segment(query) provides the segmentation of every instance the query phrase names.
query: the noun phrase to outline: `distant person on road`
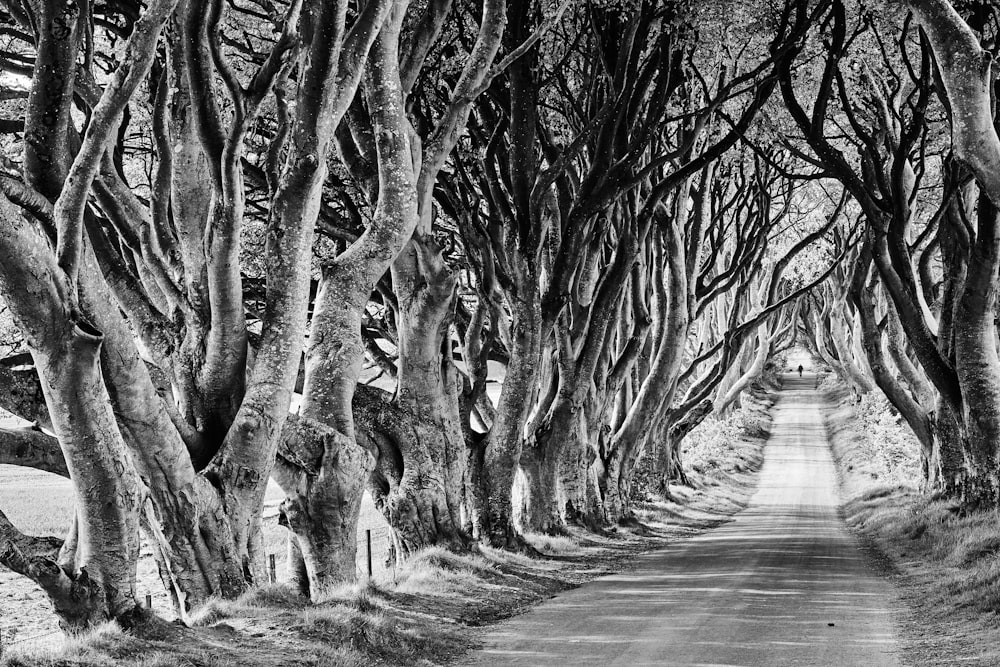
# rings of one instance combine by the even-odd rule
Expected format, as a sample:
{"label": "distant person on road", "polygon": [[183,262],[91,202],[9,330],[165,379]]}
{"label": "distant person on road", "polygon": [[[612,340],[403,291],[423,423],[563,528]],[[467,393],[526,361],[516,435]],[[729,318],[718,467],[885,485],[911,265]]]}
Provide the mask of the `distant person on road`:
{"label": "distant person on road", "polygon": [[801,379],[803,372],[803,366],[800,364],[797,369],[800,377]]}

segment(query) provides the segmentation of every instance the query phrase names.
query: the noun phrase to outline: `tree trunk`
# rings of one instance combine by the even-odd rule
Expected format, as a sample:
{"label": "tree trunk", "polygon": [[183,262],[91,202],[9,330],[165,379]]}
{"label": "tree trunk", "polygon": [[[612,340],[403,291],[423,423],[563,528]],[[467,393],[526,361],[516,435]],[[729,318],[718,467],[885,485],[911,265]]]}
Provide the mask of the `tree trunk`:
{"label": "tree trunk", "polygon": [[402,466],[399,478],[389,493],[381,498],[381,505],[389,523],[396,530],[405,556],[422,546],[444,544],[463,550],[471,543],[471,535],[462,529],[467,475],[467,449],[459,411],[459,380],[452,358],[450,329],[454,316],[456,293],[456,277],[446,265],[440,249],[433,239],[421,236],[419,230],[392,266],[392,279],[398,299],[397,327],[400,363],[396,404],[414,426],[413,435],[395,440]]}
{"label": "tree trunk", "polygon": [[655,440],[656,427],[650,427],[661,419],[673,400],[691,320],[689,309],[690,290],[689,269],[684,249],[682,224],[687,220],[685,213],[677,219],[654,246],[652,293],[656,351],[647,374],[625,419],[612,438],[609,459],[606,465],[609,521],[615,522],[630,519],[631,478],[637,461],[650,447]]}
{"label": "tree trunk", "polygon": [[81,303],[86,313],[104,333],[102,352],[102,376],[123,437],[135,466],[148,487],[154,508],[145,513],[144,529],[152,544],[162,580],[181,616],[213,596],[235,597],[245,591],[247,584],[218,491],[206,478],[197,474],[191,464],[188,451],[153,384],[146,364],[137,353],[133,334],[112,297],[89,249],[84,256],[84,270],[81,275]]}
{"label": "tree trunk", "polygon": [[585,418],[581,418],[578,427],[580,433],[563,446],[564,453],[560,467],[561,488],[563,489],[563,514],[567,522],[595,531],[600,531],[607,527],[606,511],[597,476],[597,453],[593,444],[596,440],[596,435],[591,433],[587,427]]}
{"label": "tree trunk", "polygon": [[260,520],[265,490],[280,444],[301,359],[309,297],[313,237],[327,174],[327,156],[337,128],[353,99],[371,49],[394,2],[387,0],[369,2],[361,9],[350,32],[345,29],[345,4],[309,1],[302,9],[302,33],[311,39],[300,51],[301,63],[298,71],[295,112],[290,124],[288,154],[274,194],[265,235],[265,262],[268,282],[265,311],[258,349],[244,399],[221,448],[204,474],[224,481],[223,505],[239,552],[239,561],[249,582],[267,580]]}
{"label": "tree trunk", "polygon": [[514,524],[513,487],[523,447],[523,431],[534,396],[541,353],[541,318],[540,301],[534,270],[529,268],[518,294],[514,294],[510,335],[510,358],[495,418],[484,447],[480,483],[482,502],[479,523],[485,540],[494,547],[522,550],[525,544]]}
{"label": "tree trunk", "polygon": [[939,399],[936,413],[937,417],[934,423],[934,438],[932,451],[927,463],[927,488],[933,492],[950,497],[960,497],[965,465],[965,438],[962,424],[943,399]]}
{"label": "tree trunk", "polygon": [[858,314],[862,344],[868,364],[875,382],[892,405],[903,417],[920,444],[922,452],[929,453],[933,448],[933,435],[929,417],[926,411],[889,370],[883,350],[883,336],[876,320],[873,298],[876,286],[874,279],[866,288],[871,260],[870,250],[866,243],[851,282],[850,295]]}
{"label": "tree trunk", "polygon": [[87,629],[112,618],[130,626],[137,612],[135,578],[139,547],[139,510],[144,498],[143,486],[131,463],[120,434],[102,380],[99,361],[101,333],[79,321],[55,349],[33,345],[41,379],[74,486],[79,529],[77,547],[71,568],[63,566],[61,574],[50,571],[38,581],[51,598],[64,630]]}
{"label": "tree trunk", "polygon": [[624,449],[619,448],[613,451],[605,464],[605,508],[609,522],[623,524],[631,522],[635,518],[631,500],[631,485],[632,477],[631,470],[626,471],[627,468],[631,468],[630,463],[625,460],[626,453]]}
{"label": "tree trunk", "polygon": [[566,534],[566,528],[560,510],[562,503],[562,493],[559,476],[559,461],[547,448],[532,446],[530,441],[522,452],[520,464],[527,481],[527,494],[524,523],[526,531],[551,535]]}
{"label": "tree trunk", "polygon": [[286,425],[275,475],[288,496],[281,506],[282,518],[293,534],[291,539],[297,583],[318,603],[331,586],[355,579],[358,519],[363,495],[375,464],[376,449],[369,449],[358,442],[352,405],[366,349],[361,337],[362,315],[374,285],[395,259],[416,223],[413,167],[398,70],[398,40],[406,3],[397,3],[382,27],[371,53],[366,89],[374,125],[379,171],[379,196],[376,210],[365,234],[325,267],[316,301],[305,365],[305,380],[299,418]]}
{"label": "tree trunk", "polygon": [[965,285],[956,310],[954,325],[956,369],[964,399],[966,432],[966,470],[959,484],[960,496],[965,507],[997,507],[1000,503],[1000,461],[997,456],[1000,445],[1000,357],[997,350],[996,310],[998,288],[1000,284],[1000,207],[995,206],[987,196],[981,196],[979,203],[979,228],[968,263]]}
{"label": "tree trunk", "polygon": [[691,486],[681,462],[681,444],[686,436],[713,412],[713,404],[711,400],[706,399],[693,406],[684,416],[672,415],[675,419],[668,419],[668,425],[664,429],[665,436],[658,451],[657,471],[660,478],[660,490],[664,498],[670,498],[669,487],[672,482],[678,482],[686,486]]}
{"label": "tree trunk", "polygon": [[44,394],[74,488],[78,522],[75,538],[66,542],[57,560],[51,550],[39,549],[40,542],[22,536],[4,517],[0,523],[0,551],[6,565],[36,581],[50,598],[63,628],[74,633],[113,619],[129,627],[139,616],[135,593],[135,577],[139,548],[139,512],[146,492],[131,462],[111,408],[100,370],[101,332],[69,310],[63,298],[68,283],[46,241],[5,197],[0,196],[0,289],[33,355]]}
{"label": "tree trunk", "polygon": [[[274,475],[288,496],[281,506],[281,522],[294,533],[289,540],[296,558],[291,563],[294,583],[315,602],[322,601],[326,592],[335,585],[356,578],[357,529],[362,497],[374,464],[374,457],[353,438],[316,420],[300,417],[286,423]],[[310,460],[303,457],[311,451]]]}

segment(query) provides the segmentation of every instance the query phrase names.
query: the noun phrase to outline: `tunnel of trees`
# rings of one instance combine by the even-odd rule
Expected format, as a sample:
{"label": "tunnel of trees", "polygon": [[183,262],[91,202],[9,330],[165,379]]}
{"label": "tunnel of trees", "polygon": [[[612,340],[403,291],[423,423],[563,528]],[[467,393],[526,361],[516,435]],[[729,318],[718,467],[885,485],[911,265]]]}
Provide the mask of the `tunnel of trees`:
{"label": "tunnel of trees", "polygon": [[140,620],[135,584],[140,535],[153,545],[161,578],[182,617],[212,596],[236,597],[266,578],[260,531],[264,490],[272,477],[281,487],[295,585],[318,601],[327,587],[355,576],[355,536],[362,495],[367,489],[388,521],[400,559],[429,544],[470,551],[480,544],[530,553],[523,532],[561,533],[571,524],[598,532],[633,520],[633,484],[640,461],[651,462],[662,495],[685,477],[680,443],[702,420],[728,411],[773,356],[792,345],[805,346],[860,393],[882,391],[921,444],[926,492],[954,497],[970,510],[1000,506],[1000,360],[996,324],[1000,255],[1000,155],[994,59],[1000,50],[1000,9],[989,0],[668,0],[0,0],[0,297],[8,326],[0,368],[0,407],[34,424],[0,429],[0,461],[69,476],[75,491],[75,522],[66,536],[28,536],[0,513],[0,563],[42,586],[65,630],[78,631],[113,618],[127,628]]}

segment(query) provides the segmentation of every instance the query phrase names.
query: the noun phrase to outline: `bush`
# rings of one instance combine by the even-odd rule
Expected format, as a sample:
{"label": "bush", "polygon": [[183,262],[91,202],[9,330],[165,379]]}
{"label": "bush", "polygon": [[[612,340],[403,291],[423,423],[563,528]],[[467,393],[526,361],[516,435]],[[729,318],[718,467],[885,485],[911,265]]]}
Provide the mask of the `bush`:
{"label": "bush", "polygon": [[731,418],[721,420],[714,417],[709,417],[689,433],[682,445],[682,461],[690,470],[701,473],[717,466],[736,445],[740,438],[741,430],[737,424],[738,420],[737,415],[744,411],[738,409]]}
{"label": "bush", "polygon": [[901,419],[881,392],[873,391],[864,395],[856,407],[856,414],[863,447],[864,467],[880,485],[913,485],[920,477],[920,459],[919,446],[907,428],[899,423]]}
{"label": "bush", "polygon": [[739,435],[736,437],[743,437],[759,439],[766,439],[770,434],[770,428],[771,420],[769,414],[760,410],[752,410],[744,407],[735,411],[729,419]]}
{"label": "bush", "polygon": [[771,392],[780,389],[781,385],[781,374],[786,362],[784,355],[779,358],[770,360],[765,364],[764,369],[761,375],[751,381],[749,388],[750,392],[745,392],[744,396]]}

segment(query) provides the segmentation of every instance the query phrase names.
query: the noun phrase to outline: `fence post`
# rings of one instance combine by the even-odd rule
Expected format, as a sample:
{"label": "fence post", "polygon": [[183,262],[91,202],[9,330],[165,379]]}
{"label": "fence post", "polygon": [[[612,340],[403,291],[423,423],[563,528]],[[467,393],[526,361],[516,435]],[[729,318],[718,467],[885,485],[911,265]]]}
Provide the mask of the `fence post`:
{"label": "fence post", "polygon": [[373,575],[372,546],[372,540],[371,529],[366,529],[366,549],[367,571],[368,576],[370,579]]}
{"label": "fence post", "polygon": [[146,608],[150,610],[152,609],[152,597],[150,593],[145,594],[146,604]]}
{"label": "fence post", "polygon": [[269,554],[269,577],[272,584],[276,583],[276,560],[274,554]]}

